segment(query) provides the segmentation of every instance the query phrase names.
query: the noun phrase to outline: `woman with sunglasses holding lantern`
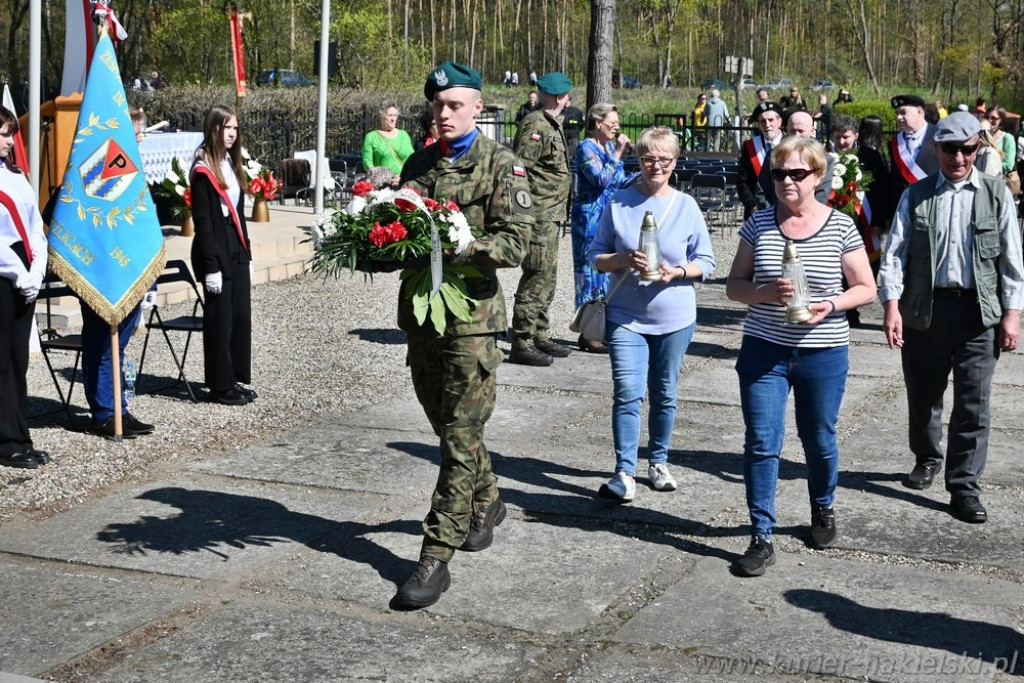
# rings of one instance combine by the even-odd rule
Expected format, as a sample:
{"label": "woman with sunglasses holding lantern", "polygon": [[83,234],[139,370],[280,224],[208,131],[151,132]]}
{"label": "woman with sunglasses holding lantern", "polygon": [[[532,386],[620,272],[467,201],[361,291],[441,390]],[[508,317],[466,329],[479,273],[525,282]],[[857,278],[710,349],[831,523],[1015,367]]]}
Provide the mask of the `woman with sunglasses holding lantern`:
{"label": "woman with sunglasses holding lantern", "polygon": [[[752,528],[752,543],[734,569],[741,576],[759,576],[775,561],[771,539],[776,520],[774,502],[785,429],[785,408],[789,392],[793,390],[798,432],[805,454],[811,512],[811,546],[821,548],[831,546],[837,534],[833,504],[838,477],[838,446],[836,428],[848,370],[849,328],[844,311],[873,301],[876,289],[863,242],[852,218],[817,201],[814,194],[828,166],[823,146],[811,138],[788,136],[772,150],[770,171],[778,204],[757,211],[745,222],[726,286],[729,298],[749,305],[737,365],[745,430],[743,473]],[[811,318],[801,323],[787,323],[787,305],[796,293],[797,283],[782,277],[783,254],[788,240],[796,245],[806,274]]]}

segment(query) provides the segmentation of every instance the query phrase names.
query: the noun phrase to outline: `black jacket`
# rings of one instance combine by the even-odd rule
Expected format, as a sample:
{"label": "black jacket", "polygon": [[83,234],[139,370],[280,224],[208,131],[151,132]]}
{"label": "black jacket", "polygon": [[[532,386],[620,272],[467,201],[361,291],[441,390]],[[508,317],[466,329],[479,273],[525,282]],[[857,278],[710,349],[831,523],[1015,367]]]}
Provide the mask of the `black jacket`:
{"label": "black jacket", "polygon": [[201,280],[208,274],[220,272],[227,278],[236,264],[248,264],[250,260],[250,245],[244,212],[244,187],[236,207],[244,240],[243,244],[230,216],[223,216],[220,196],[207,176],[199,172],[192,175],[191,190],[192,212],[195,230],[191,252],[192,267],[197,280]]}

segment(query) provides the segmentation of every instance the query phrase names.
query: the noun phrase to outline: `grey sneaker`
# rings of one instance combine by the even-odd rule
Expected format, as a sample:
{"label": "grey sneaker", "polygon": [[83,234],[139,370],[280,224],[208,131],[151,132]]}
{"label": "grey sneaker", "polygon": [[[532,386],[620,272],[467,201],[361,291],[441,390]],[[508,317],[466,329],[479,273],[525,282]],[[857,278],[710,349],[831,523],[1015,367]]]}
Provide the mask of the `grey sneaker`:
{"label": "grey sneaker", "polygon": [[669,470],[667,465],[663,463],[654,464],[649,467],[648,474],[651,484],[655,490],[664,491],[674,491],[677,487],[677,483]]}
{"label": "grey sneaker", "polygon": [[753,537],[749,546],[742,558],[738,560],[735,566],[736,572],[739,576],[754,577],[763,575],[768,567],[775,563],[774,549],[770,541],[757,537]]}
{"label": "grey sneaker", "polygon": [[634,500],[636,487],[634,478],[624,472],[618,472],[609,482],[601,486],[599,490],[599,496],[623,502],[629,502]]}

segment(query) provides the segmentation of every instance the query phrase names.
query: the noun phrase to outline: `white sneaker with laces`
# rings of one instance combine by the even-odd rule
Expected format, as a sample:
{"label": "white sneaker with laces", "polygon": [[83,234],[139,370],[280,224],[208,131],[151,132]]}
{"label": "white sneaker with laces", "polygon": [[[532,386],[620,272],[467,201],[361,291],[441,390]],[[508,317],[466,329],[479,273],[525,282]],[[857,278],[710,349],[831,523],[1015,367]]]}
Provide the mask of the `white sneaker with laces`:
{"label": "white sneaker with laces", "polygon": [[636,487],[634,478],[624,472],[617,472],[613,478],[607,483],[601,486],[599,493],[602,497],[614,499],[623,502],[629,502],[634,500]]}
{"label": "white sneaker with laces", "polygon": [[665,463],[659,463],[653,464],[649,467],[648,475],[653,488],[660,491],[674,491],[677,487],[677,483]]}

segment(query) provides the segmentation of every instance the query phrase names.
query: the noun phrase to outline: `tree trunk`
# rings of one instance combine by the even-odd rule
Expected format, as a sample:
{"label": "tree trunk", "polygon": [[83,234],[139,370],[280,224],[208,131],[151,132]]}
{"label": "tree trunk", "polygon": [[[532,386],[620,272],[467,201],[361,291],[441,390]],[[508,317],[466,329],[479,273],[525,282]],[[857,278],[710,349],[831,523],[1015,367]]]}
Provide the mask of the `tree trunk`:
{"label": "tree trunk", "polygon": [[846,0],[846,6],[850,14],[851,22],[855,29],[858,44],[861,50],[865,68],[871,81],[876,94],[880,93],[880,89],[871,58],[871,35],[867,20],[864,0],[858,0],[856,8],[852,0]]}
{"label": "tree trunk", "polygon": [[615,24],[616,0],[591,0],[590,52],[588,67],[587,109],[598,102],[612,102],[611,84],[612,80],[613,34]]}

